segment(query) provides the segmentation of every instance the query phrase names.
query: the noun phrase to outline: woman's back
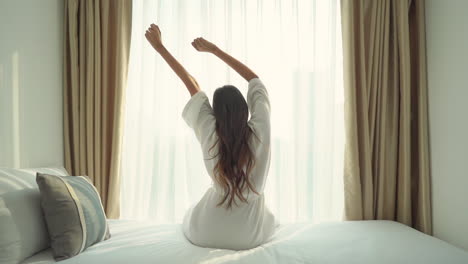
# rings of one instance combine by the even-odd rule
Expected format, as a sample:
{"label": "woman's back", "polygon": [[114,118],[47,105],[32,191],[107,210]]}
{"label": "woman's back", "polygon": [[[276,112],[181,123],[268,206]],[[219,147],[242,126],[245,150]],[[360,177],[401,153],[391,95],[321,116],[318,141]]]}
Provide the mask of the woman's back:
{"label": "woman's back", "polygon": [[213,186],[209,188],[201,200],[188,210],[184,218],[183,231],[188,240],[197,245],[207,247],[223,248],[237,250],[253,248],[265,242],[273,233],[276,225],[274,216],[265,205],[263,191],[268,173],[270,158],[270,105],[266,88],[258,78],[254,78],[249,81],[249,88],[247,96],[247,102],[251,116],[248,125],[253,133],[247,141],[255,162],[248,176],[251,184],[256,193],[245,187],[243,192],[246,202],[235,196],[231,208],[226,208],[225,204],[218,206],[225,196],[226,192],[216,179],[214,174],[216,166],[219,160],[215,146],[219,140],[216,130],[216,121],[212,108],[206,95],[202,92],[193,95],[183,111],[183,116],[188,125],[193,128],[198,140],[201,145],[206,168],[213,181]]}

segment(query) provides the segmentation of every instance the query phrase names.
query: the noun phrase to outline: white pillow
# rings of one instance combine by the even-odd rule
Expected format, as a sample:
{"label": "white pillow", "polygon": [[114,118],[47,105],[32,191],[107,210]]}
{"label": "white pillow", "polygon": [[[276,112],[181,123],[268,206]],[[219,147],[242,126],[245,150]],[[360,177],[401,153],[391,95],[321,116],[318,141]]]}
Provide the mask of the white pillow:
{"label": "white pillow", "polygon": [[19,234],[16,226],[11,217],[11,214],[8,208],[5,207],[4,201],[0,199],[0,254],[0,263],[7,264],[14,264],[18,263],[20,252],[21,247]]}
{"label": "white pillow", "polygon": [[[47,231],[40,204],[40,195],[38,187],[36,183],[36,172],[53,174],[63,176],[69,175],[64,168],[50,168],[22,169],[0,168],[0,200],[4,204],[0,207],[1,213],[0,230],[5,230],[15,228],[10,235],[10,237],[4,236],[2,231],[2,236],[0,236],[0,252],[3,252],[11,239],[15,236],[19,237],[19,244],[18,253],[10,252],[10,258],[16,258],[16,260],[12,260],[11,263],[18,263],[25,259],[42,250],[49,247],[49,240]],[[11,227],[12,223],[16,227]]]}

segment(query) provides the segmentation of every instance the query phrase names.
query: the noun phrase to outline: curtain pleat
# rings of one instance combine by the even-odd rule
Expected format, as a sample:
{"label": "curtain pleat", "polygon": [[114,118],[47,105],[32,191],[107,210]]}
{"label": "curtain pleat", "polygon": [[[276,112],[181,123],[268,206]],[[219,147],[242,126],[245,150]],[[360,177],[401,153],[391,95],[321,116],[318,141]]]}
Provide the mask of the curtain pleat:
{"label": "curtain pleat", "polygon": [[65,168],[73,175],[89,175],[99,192],[108,218],[119,218],[120,177],[119,172],[121,151],[124,93],[126,83],[129,53],[131,30],[132,0],[66,0],[65,4],[64,75],[64,131],[65,153]]}
{"label": "curtain pleat", "polygon": [[344,176],[345,198],[345,218],[349,220],[366,220],[379,219],[394,220],[413,227],[428,234],[432,233],[431,216],[427,96],[425,44],[424,0],[384,0],[380,1],[366,0],[341,0],[344,68],[345,108],[345,131],[346,135]]}

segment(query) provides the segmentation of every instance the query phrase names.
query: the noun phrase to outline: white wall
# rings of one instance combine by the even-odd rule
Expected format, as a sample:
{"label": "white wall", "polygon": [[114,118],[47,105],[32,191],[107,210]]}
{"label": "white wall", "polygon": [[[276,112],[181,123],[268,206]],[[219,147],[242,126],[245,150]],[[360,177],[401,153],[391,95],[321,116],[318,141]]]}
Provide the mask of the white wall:
{"label": "white wall", "polygon": [[426,0],[426,18],[429,100],[430,127],[432,167],[433,215],[434,235],[455,245],[468,250],[468,18],[466,14],[468,7],[468,0],[452,0],[448,1],[434,0]]}
{"label": "white wall", "polygon": [[63,165],[62,76],[63,0],[0,0],[0,167],[33,167],[53,165]]}

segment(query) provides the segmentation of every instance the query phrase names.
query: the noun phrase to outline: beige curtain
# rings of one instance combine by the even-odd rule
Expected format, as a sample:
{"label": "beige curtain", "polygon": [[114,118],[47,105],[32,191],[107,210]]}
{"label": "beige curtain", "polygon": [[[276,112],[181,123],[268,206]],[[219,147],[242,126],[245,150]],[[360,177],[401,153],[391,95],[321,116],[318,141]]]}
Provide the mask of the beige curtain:
{"label": "beige curtain", "polygon": [[425,45],[424,0],[341,0],[344,59],[345,109],[346,135],[345,158],[345,217],[349,220],[364,220],[379,219],[394,220],[413,227],[428,234],[432,234],[428,133],[428,122]]}
{"label": "beige curtain", "polygon": [[121,141],[122,109],[127,72],[129,54],[131,30],[131,0],[66,0],[64,22],[65,26],[64,49],[64,125],[65,165],[67,170],[73,175],[89,175],[100,194],[108,218],[119,218],[119,173]]}

